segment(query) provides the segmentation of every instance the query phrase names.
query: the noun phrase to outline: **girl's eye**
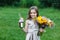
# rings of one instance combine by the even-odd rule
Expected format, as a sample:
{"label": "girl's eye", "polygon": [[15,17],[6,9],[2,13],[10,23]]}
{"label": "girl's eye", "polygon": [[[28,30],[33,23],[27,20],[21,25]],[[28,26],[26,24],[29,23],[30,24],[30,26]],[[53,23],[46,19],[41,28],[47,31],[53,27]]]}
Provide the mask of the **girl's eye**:
{"label": "girl's eye", "polygon": [[36,12],[33,13],[36,14]]}
{"label": "girl's eye", "polygon": [[33,12],[34,14],[36,13],[34,12]]}

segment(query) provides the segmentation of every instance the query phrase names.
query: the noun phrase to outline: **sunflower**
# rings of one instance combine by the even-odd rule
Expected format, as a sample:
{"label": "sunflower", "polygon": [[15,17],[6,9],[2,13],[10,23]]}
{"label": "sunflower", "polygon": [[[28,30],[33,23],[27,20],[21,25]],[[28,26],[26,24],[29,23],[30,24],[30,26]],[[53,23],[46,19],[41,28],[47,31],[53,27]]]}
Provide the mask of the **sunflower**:
{"label": "sunflower", "polygon": [[47,23],[47,19],[42,17],[43,16],[38,16],[37,18],[37,22],[41,24],[46,23]]}
{"label": "sunflower", "polygon": [[49,19],[45,17],[41,16],[38,16],[36,19],[39,24],[44,25],[49,25],[47,26],[52,27],[53,26],[53,22]]}

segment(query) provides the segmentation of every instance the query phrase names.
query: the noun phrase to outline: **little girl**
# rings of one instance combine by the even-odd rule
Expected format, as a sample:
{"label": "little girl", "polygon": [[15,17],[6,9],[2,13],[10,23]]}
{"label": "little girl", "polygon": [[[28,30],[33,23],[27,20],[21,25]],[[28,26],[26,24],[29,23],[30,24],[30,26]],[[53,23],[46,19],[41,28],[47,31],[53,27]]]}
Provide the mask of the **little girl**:
{"label": "little girl", "polygon": [[[38,8],[36,6],[32,6],[29,11],[28,13],[28,17],[25,23],[25,28],[22,29],[26,32],[26,40],[40,40],[40,36],[42,35],[38,35],[44,32],[44,28],[46,28],[38,24],[40,23],[36,22],[38,21],[34,19],[37,18],[39,15]],[[22,26],[22,22],[24,22],[20,20],[19,22],[21,23],[21,28]],[[23,19],[23,18],[22,17],[22,19]],[[48,21],[49,23],[49,20]],[[52,24],[51,25],[52,27]],[[41,26],[41,27],[40,28],[40,26]]]}
{"label": "little girl", "polygon": [[[39,16],[38,12],[38,8],[36,6],[32,6],[29,11],[28,14],[28,19],[27,19],[25,24],[25,28],[22,29],[27,33],[26,36],[26,40],[40,40],[40,35],[37,34],[39,34],[39,26],[35,19],[35,18]],[[40,29],[41,32],[43,30],[41,29]]]}

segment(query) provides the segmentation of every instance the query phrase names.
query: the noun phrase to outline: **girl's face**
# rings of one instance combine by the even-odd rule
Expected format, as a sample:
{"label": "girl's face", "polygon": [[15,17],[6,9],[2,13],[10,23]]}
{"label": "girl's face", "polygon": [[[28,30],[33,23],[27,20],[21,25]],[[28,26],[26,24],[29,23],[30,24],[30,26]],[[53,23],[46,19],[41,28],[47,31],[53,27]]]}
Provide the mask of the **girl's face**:
{"label": "girl's face", "polygon": [[35,9],[32,9],[30,13],[31,18],[33,18],[37,17],[37,13]]}

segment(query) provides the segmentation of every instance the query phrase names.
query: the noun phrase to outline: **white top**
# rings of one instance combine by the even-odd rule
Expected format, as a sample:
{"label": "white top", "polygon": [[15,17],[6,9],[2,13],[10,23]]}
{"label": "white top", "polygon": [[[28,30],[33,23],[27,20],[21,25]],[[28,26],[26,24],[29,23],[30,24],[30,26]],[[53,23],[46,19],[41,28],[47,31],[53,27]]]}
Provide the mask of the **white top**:
{"label": "white top", "polygon": [[38,31],[39,27],[38,29],[38,25],[36,21],[35,23],[33,20],[27,20],[28,24],[28,32]]}

